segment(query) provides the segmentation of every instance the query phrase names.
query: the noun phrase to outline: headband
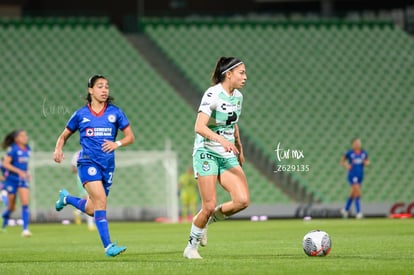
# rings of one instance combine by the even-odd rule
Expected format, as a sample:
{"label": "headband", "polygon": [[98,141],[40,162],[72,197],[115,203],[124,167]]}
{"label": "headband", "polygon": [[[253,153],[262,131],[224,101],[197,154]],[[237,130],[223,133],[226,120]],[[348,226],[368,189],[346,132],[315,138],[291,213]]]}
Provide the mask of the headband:
{"label": "headband", "polygon": [[221,74],[224,74],[229,71],[233,69],[241,64],[243,64],[243,62],[241,61],[231,66],[222,72]]}
{"label": "headband", "polygon": [[96,79],[103,78],[105,79],[105,77],[101,75],[95,75],[91,76],[88,80],[88,87],[91,88],[92,88],[94,83],[92,83],[96,81]]}
{"label": "headband", "polygon": [[20,132],[25,131],[22,129],[17,129],[19,130],[15,130],[12,134],[13,138],[14,138],[18,135],[19,135]]}

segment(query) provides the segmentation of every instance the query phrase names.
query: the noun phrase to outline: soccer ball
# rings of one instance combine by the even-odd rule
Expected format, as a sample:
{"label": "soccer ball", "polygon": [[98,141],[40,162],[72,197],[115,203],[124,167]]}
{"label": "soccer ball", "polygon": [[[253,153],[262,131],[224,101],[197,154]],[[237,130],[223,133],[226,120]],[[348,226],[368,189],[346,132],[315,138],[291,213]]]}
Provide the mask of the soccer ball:
{"label": "soccer ball", "polygon": [[329,254],[331,250],[331,241],[330,237],[326,232],[319,230],[314,230],[309,232],[304,236],[302,246],[303,244],[303,249],[305,253],[309,256],[325,256]]}

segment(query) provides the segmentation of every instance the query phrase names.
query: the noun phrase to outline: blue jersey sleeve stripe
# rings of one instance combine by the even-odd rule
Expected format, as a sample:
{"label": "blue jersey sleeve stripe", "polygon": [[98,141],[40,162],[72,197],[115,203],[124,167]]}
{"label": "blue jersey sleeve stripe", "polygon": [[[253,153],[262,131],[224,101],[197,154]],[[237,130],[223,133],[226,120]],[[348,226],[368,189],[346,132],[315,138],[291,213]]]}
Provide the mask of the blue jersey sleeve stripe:
{"label": "blue jersey sleeve stripe", "polygon": [[74,132],[76,131],[72,129],[68,126],[66,126],[66,129],[73,133]]}
{"label": "blue jersey sleeve stripe", "polygon": [[122,131],[129,127],[130,126],[129,122],[125,127],[119,129]]}

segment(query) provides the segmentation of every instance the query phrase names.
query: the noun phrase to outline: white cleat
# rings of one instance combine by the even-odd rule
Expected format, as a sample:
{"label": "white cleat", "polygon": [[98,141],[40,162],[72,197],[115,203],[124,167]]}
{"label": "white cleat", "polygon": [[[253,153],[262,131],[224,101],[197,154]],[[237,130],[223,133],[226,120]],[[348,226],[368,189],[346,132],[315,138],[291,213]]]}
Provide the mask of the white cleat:
{"label": "white cleat", "polygon": [[207,236],[207,229],[206,227],[203,231],[203,233],[200,241],[200,245],[203,247],[207,246],[208,237]]}
{"label": "white cleat", "polygon": [[344,209],[341,209],[340,211],[343,218],[346,219],[347,219],[349,214],[347,213],[349,212]]}
{"label": "white cleat", "polygon": [[197,250],[197,248],[195,248],[187,246],[184,251],[183,256],[188,259],[202,259],[202,258],[199,254]]}
{"label": "white cleat", "polygon": [[32,234],[29,230],[25,229],[27,230],[23,230],[21,234],[22,237],[31,237],[32,235]]}
{"label": "white cleat", "polygon": [[358,213],[356,216],[356,219],[363,219],[363,214],[362,213]]}

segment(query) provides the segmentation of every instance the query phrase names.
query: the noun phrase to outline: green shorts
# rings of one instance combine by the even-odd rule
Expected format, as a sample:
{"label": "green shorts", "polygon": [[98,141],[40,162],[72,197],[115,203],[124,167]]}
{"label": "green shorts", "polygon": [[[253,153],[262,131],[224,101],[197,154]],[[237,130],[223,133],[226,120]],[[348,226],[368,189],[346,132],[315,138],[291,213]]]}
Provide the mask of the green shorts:
{"label": "green shorts", "polygon": [[195,177],[201,176],[220,175],[226,171],[232,168],[240,165],[238,161],[237,157],[226,158],[218,157],[212,154],[207,151],[201,150],[197,150],[193,157],[193,165]]}

